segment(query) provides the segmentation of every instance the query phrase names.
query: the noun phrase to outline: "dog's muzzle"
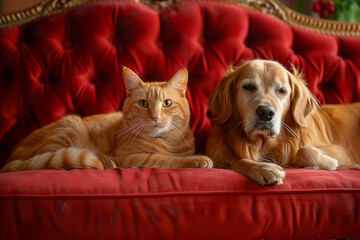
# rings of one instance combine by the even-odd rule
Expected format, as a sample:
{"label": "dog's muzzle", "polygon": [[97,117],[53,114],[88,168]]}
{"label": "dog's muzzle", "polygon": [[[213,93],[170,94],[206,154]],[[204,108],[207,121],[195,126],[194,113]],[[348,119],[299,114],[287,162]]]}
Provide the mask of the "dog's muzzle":
{"label": "dog's muzzle", "polygon": [[260,105],[256,110],[256,114],[258,118],[257,122],[255,123],[254,130],[261,130],[270,131],[270,135],[272,136],[275,135],[274,125],[273,125],[272,121],[275,115],[275,111],[273,107],[272,106],[268,106]]}
{"label": "dog's muzzle", "polygon": [[268,122],[272,120],[275,115],[275,111],[273,107],[271,106],[266,106],[260,105],[256,110],[256,114],[258,117],[260,121]]}

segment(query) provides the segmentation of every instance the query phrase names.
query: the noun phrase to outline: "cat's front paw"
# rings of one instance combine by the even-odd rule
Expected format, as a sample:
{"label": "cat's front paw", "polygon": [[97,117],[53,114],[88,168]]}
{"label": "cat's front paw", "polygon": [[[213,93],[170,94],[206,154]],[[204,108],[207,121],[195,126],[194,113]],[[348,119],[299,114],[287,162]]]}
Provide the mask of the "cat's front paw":
{"label": "cat's front paw", "polygon": [[191,166],[188,167],[199,168],[211,168],[213,167],[213,163],[211,159],[210,158],[206,156],[201,156],[202,155],[198,156],[192,156],[188,158],[187,157],[187,161]]}

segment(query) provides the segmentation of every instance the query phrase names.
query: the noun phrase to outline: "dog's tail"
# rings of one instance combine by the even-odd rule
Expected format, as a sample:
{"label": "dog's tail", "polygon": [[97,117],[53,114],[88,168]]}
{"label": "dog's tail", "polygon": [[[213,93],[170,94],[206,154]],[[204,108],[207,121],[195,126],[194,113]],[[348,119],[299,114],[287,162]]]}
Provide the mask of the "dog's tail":
{"label": "dog's tail", "polygon": [[360,169],[360,164],[341,164],[343,165],[338,165],[340,166],[336,169],[338,170],[342,170],[355,169]]}

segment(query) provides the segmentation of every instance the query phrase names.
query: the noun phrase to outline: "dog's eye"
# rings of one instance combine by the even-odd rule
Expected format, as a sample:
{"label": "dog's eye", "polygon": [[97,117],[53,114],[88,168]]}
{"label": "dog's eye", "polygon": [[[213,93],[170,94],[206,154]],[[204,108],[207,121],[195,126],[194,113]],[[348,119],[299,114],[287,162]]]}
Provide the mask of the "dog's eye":
{"label": "dog's eye", "polygon": [[256,90],[256,86],[252,84],[245,84],[242,88],[246,90],[247,91],[255,91]]}
{"label": "dog's eye", "polygon": [[285,88],[281,88],[275,91],[277,92],[275,93],[283,95],[287,93],[285,92],[287,92]]}

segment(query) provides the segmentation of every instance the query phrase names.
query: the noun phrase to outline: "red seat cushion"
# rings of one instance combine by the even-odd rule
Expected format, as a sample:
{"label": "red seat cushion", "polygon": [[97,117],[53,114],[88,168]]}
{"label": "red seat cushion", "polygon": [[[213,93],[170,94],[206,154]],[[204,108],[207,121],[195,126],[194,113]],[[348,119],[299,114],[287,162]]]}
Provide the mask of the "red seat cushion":
{"label": "red seat cushion", "polygon": [[182,169],[166,170],[145,168],[143,169],[120,169],[100,171],[94,170],[56,170],[19,172],[0,174],[0,206],[2,230],[0,234],[0,239],[18,238],[45,239],[50,236],[61,239],[150,239],[243,239],[266,238],[355,238],[360,236],[360,227],[359,208],[360,190],[359,171],[351,170],[334,172],[293,169],[286,169],[287,175],[282,185],[264,187],[245,177],[231,170],[211,169]]}

